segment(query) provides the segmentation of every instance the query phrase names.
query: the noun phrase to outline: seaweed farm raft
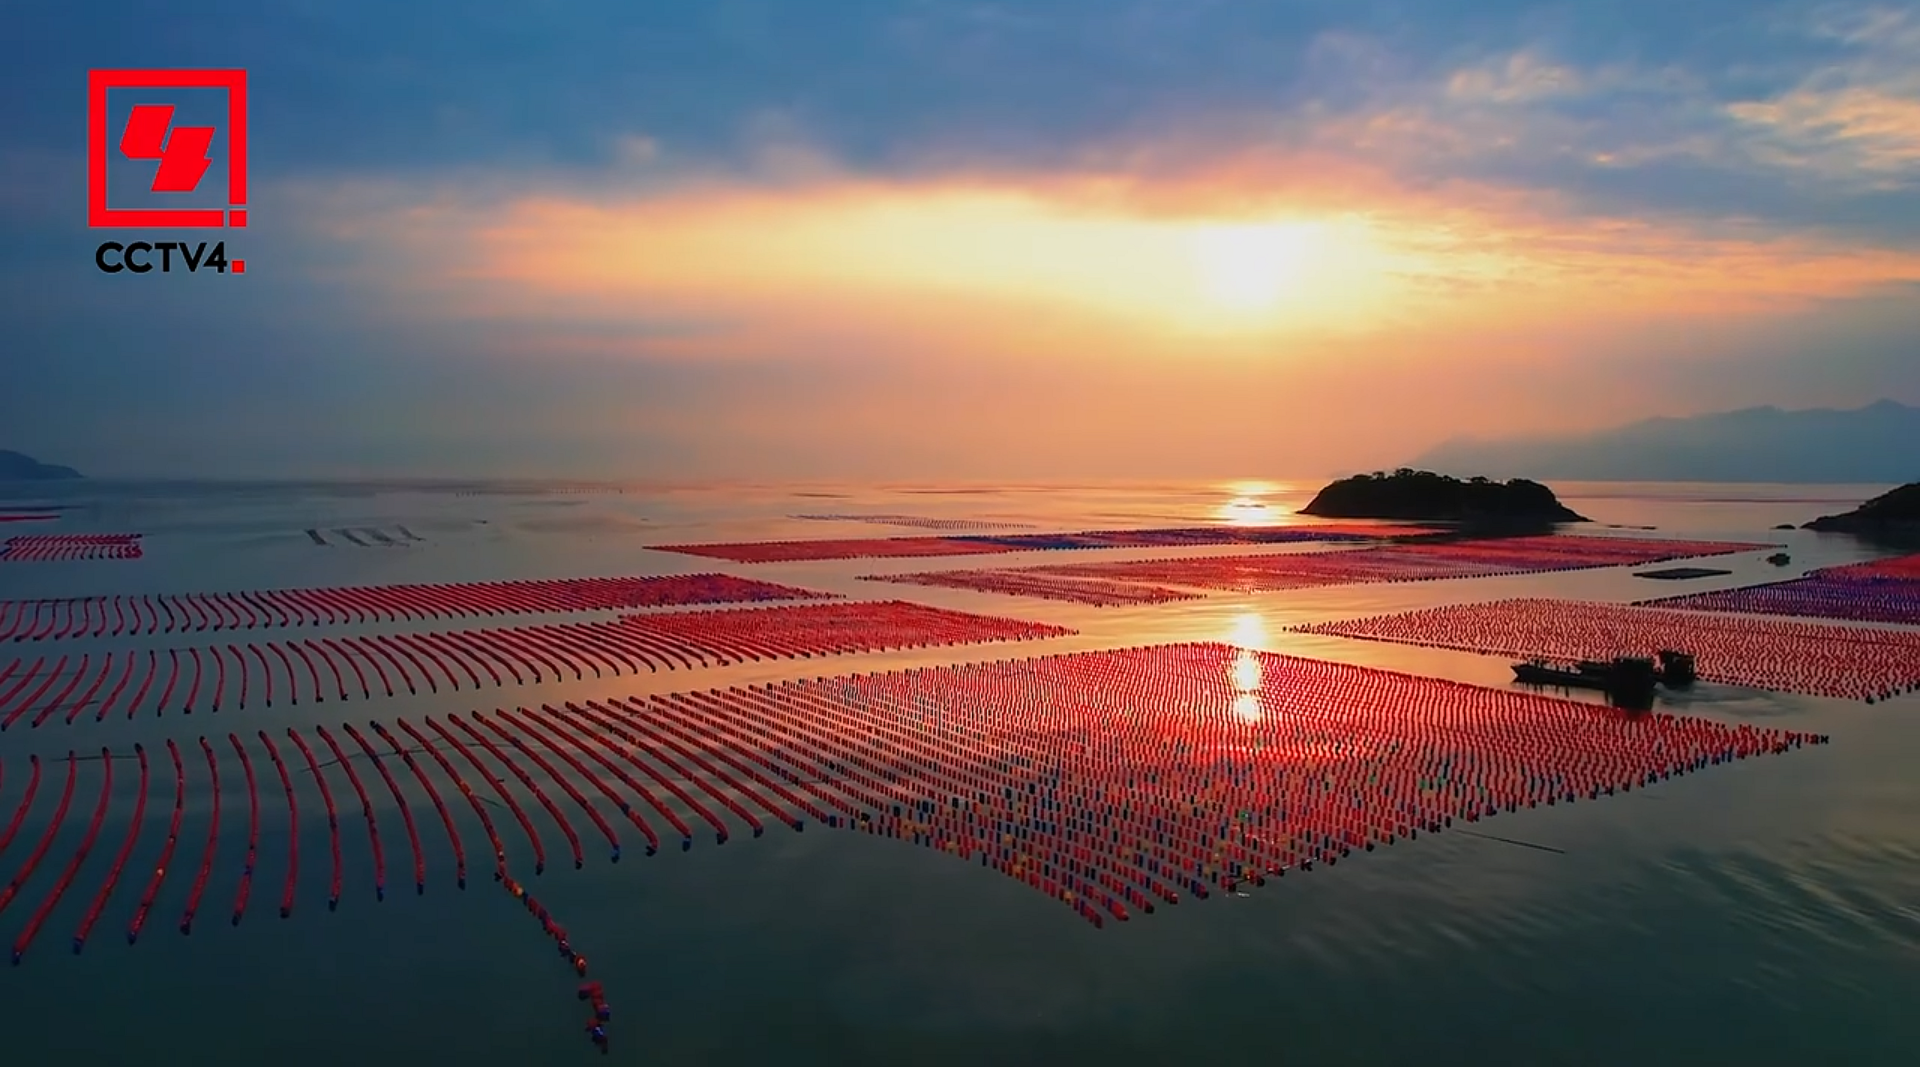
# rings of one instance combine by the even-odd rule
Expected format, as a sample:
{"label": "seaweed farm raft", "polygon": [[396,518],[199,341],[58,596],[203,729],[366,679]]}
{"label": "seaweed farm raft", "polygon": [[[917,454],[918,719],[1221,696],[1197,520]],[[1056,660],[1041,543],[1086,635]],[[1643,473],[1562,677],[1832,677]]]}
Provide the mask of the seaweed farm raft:
{"label": "seaweed farm raft", "polygon": [[1920,553],[1870,562],[1820,569],[1797,579],[1727,590],[1640,601],[1643,606],[1695,611],[1808,617],[1856,622],[1920,626]]}
{"label": "seaweed farm raft", "polygon": [[0,732],[20,721],[35,729],[54,719],[71,724],[84,715],[98,722],[113,716],[273,707],[276,695],[288,705],[407,695],[545,682],[575,681],[775,660],[1054,638],[1074,634],[1069,628],[946,610],[900,601],[831,603],[627,615],[611,620],[424,632],[232,640],[161,649],[64,652],[0,660]]}
{"label": "seaweed farm raft", "polygon": [[657,545],[658,550],[745,563],[760,563],[887,558],[987,555],[1017,552],[1115,548],[1164,548],[1321,542],[1332,543],[1361,542],[1439,533],[1438,528],[1382,523],[1321,524],[1260,527],[1219,526],[1085,531],[1076,533],[972,535]]}
{"label": "seaweed farm raft", "polygon": [[1518,599],[1452,606],[1297,627],[1296,632],[1374,640],[1508,656],[1600,661],[1618,656],[1650,656],[1658,649],[1683,648],[1696,654],[1698,677],[1705,681],[1807,695],[1873,701],[1920,689],[1920,632],[1862,628],[1808,621],[1542,599]]}
{"label": "seaweed farm raft", "polygon": [[[576,978],[588,975],[587,957],[521,877],[546,873],[551,858],[579,869],[602,840],[611,863],[636,846],[645,857],[780,826],[842,829],[924,846],[1024,883],[1098,927],[1189,898],[1200,899],[1516,809],[1594,799],[1745,757],[1789,751],[1824,737],[1667,715],[1633,716],[1597,706],[1209,643],[1056,655],[652,696],[277,729],[0,761],[8,820],[0,832],[0,856],[13,872],[0,896],[0,913],[17,922],[11,960],[24,962],[44,930],[61,930],[78,954],[102,922],[135,944],[157,910],[187,935],[206,906],[241,926],[259,877],[280,918],[388,896],[390,877],[423,896],[431,885],[468,888],[470,858],[538,922]],[[585,983],[591,1042],[605,1049],[610,1013],[602,987]]]}
{"label": "seaweed farm raft", "polygon": [[143,558],[141,534],[41,534],[10,537],[0,547],[0,562],[61,562],[87,560],[133,560]]}
{"label": "seaweed farm raft", "polygon": [[1388,545],[1354,550],[1041,565],[1017,569],[981,569],[863,576],[863,580],[964,589],[1106,606],[1162,603],[1198,597],[1180,588],[1247,593],[1352,584],[1419,581],[1577,570],[1742,552],[1771,546],[1748,543],[1560,535]]}
{"label": "seaweed farm raft", "polygon": [[822,599],[835,596],[721,573],[663,576],[609,577],[108,596],[0,601],[0,638],[21,642],[72,638],[437,620]]}

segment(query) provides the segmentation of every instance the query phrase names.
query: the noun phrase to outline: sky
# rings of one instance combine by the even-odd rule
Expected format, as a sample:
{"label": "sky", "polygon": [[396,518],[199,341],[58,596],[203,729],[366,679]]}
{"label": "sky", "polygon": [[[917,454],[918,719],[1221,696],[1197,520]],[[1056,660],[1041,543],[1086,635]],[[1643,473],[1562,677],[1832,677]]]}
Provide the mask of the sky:
{"label": "sky", "polygon": [[[1852,407],[1885,397],[1920,404],[1920,5],[1673,0],[1391,0],[847,0],[275,2],[14,0],[0,78],[10,114],[0,128],[0,445],[97,474],[238,477],[497,474],[678,479],[1305,477],[1393,466],[1448,437],[1522,435],[1765,404]],[[87,228],[87,70],[118,67],[245,67],[249,94],[247,228],[212,231]],[[135,104],[175,103],[174,126],[223,123],[218,93],[110,93],[109,197],[115,206],[225,205],[225,132],[196,194],[151,193],[155,167],[114,150]],[[93,251],[102,240],[224,240],[246,275],[101,273]]]}

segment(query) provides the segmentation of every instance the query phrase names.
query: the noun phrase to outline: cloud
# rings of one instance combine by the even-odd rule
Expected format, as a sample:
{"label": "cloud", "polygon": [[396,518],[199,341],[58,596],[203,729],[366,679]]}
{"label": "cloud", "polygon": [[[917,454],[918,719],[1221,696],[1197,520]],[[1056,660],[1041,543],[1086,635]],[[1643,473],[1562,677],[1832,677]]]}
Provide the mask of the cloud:
{"label": "cloud", "polygon": [[[0,401],[0,424],[96,467],[117,451],[186,466],[397,464],[412,433],[415,463],[645,464],[670,455],[690,469],[884,465],[1228,466],[1248,454],[1306,468],[1395,462],[1461,420],[1518,428],[1529,420],[1622,421],[1663,405],[1811,394],[1833,404],[1911,389],[1911,320],[1890,312],[1917,278],[1915,16],[1905,8],[1640,0],[1604,5],[1394,0],[1066,0],[1007,2],[713,0],[702,4],[361,3],[82,8],[31,0],[0,89],[23,104],[0,145],[0,266],[15,343],[32,356]],[[84,225],[79,71],[161,55],[172,64],[250,66],[254,93],[254,228],[234,238],[257,269],[240,286],[98,277]],[[1578,412],[1541,402],[1572,391],[1587,399]]]}
{"label": "cloud", "polygon": [[1842,46],[1843,56],[1806,74],[1793,88],[1769,99],[1731,103],[1728,112],[1755,131],[1755,158],[1808,173],[1826,181],[1883,190],[1920,188],[1920,19],[1912,9],[1876,8],[1822,8],[1801,28],[1804,34]]}

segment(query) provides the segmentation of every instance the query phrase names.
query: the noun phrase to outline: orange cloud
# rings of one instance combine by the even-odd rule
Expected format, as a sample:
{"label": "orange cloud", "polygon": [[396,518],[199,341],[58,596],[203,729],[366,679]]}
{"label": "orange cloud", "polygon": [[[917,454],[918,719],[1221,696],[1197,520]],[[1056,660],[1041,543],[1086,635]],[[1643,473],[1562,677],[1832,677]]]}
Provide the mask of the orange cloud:
{"label": "orange cloud", "polygon": [[[1144,343],[1234,349],[1271,341],[1412,335],[1780,308],[1920,279],[1920,255],[1769,231],[1757,224],[1697,226],[1642,220],[1555,216],[1550,198],[1484,190],[1396,191],[1382,179],[1277,198],[1259,179],[1268,162],[1241,159],[1195,169],[1157,186],[1101,173],[957,183],[841,179],[774,191],[738,184],[703,185],[646,196],[523,196],[485,207],[446,206],[395,213],[377,228],[419,265],[413,272],[434,290],[428,306],[466,316],[723,321],[744,328],[870,329],[959,328],[975,339],[1119,330]],[[711,335],[656,342],[696,353],[725,346]]]}

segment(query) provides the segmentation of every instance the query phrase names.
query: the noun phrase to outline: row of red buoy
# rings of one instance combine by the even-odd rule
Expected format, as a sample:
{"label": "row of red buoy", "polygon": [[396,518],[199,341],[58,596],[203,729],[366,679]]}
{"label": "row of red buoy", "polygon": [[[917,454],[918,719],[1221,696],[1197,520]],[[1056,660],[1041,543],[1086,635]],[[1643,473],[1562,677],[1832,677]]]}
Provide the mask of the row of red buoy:
{"label": "row of red buoy", "polygon": [[[386,785],[403,819],[403,825],[414,861],[414,877],[417,895],[424,895],[426,887],[424,857],[416,822],[410,805],[380,754],[351,723],[345,723],[343,729],[368,759]],[[373,817],[370,808],[367,815],[371,828]],[[363,804],[366,798],[362,792]]]}
{"label": "row of red buoy", "polygon": [[[112,757],[110,751],[102,748],[103,775],[100,794],[92,817],[80,845],[52,888],[17,937],[12,948],[12,961],[18,963],[52,910],[71,885],[81,865],[92,850],[98,838],[111,799],[112,783]],[[0,896],[0,910],[4,910],[21,881],[43,857],[66,810],[67,800],[63,797],[62,806],[35,852],[30,856],[22,873]],[[69,769],[68,794],[73,787],[74,755],[70,752],[68,756]]]}
{"label": "row of red buoy", "polygon": [[[185,804],[185,769],[176,743],[169,738],[167,748],[174,768],[176,781],[175,800],[166,836],[153,873],[142,893],[128,927],[127,940],[129,945],[136,943],[159,890],[176,848]],[[79,951],[85,941],[76,939],[75,950]]]}
{"label": "row of red buoy", "polygon": [[1825,568],[1812,573],[1834,580],[1880,581],[1920,580],[1920,552],[1847,565]]}
{"label": "row of red buoy", "polygon": [[217,851],[222,805],[222,793],[216,753],[204,735],[199,742],[207,762],[210,786],[211,809],[206,843],[199,868],[190,889],[179,926],[181,934],[189,934],[212,871],[213,861]]}
{"label": "row of red buoy", "polygon": [[1459,605],[1297,627],[1296,631],[1511,656],[1540,656],[1569,659],[1605,659],[1625,655],[1648,656],[1661,649],[1676,648],[1695,654],[1697,675],[1706,681],[1808,695],[1872,701],[1920,689],[1920,632],[1873,629],[1809,621],[1542,599],[1518,599],[1478,604]]}
{"label": "row of red buoy", "polygon": [[142,558],[143,550],[139,534],[42,534],[10,537],[0,547],[0,562],[48,562],[94,560],[128,560]]}
{"label": "row of red buoy", "polygon": [[1641,606],[1700,611],[1823,618],[1855,622],[1920,625],[1920,553],[1817,570],[1801,578],[1733,589],[1638,601]]}
{"label": "row of red buoy", "polygon": [[[70,725],[89,711],[94,722],[115,714],[245,710],[256,695],[269,707],[279,692],[291,704],[384,696],[450,689],[573,680],[787,658],[1048,638],[1074,633],[1066,628],[890,601],[832,603],[626,616],[618,620],[461,631],[381,634],[201,646],[179,649],[49,655],[0,663],[0,731],[23,720],[36,729],[57,715]],[[144,699],[163,674],[156,703],[149,708]],[[131,687],[133,697],[122,705],[118,698]]]}
{"label": "row of red buoy", "polygon": [[1566,571],[1717,555],[1773,547],[1751,543],[1563,535],[1399,544],[1348,551],[1051,565],[1020,569],[1012,574],[1060,579],[1079,579],[1242,592],[1263,592],[1343,584],[1416,581]]}
{"label": "row of red buoy", "polygon": [[1063,577],[1024,570],[980,569],[862,576],[860,580],[958,589],[1076,603],[1099,607],[1152,605],[1200,598],[1200,594],[1161,586],[1096,578]]}
{"label": "row of red buoy", "polygon": [[331,863],[328,898],[328,910],[336,909],[342,893],[343,881],[343,868],[339,837],[338,813],[332,793],[321,767],[309,745],[295,729],[289,727],[287,734],[301,754],[322,798],[329,831],[329,850]]}
{"label": "row of red buoy", "polygon": [[803,540],[664,545],[652,546],[658,550],[745,563],[757,563],[1002,554],[1016,552],[1114,548],[1202,547],[1238,544],[1277,544],[1311,542],[1355,542],[1442,533],[1435,528],[1379,523],[1320,523],[1284,526],[1213,526],[1023,534],[961,535],[913,537]]}
{"label": "row of red buoy", "polygon": [[834,595],[730,575],[707,574],[294,589],[205,593],[125,595],[0,601],[0,640],[33,641],[94,637],[438,620],[724,604],[833,599]]}
{"label": "row of red buoy", "polygon": [[333,756],[333,765],[339,765],[346,776],[349,784],[360,803],[361,810],[368,832],[374,868],[374,887],[376,900],[384,900],[386,884],[384,850],[372,804],[362,782],[351,761],[328,730],[322,726],[314,729]]}

